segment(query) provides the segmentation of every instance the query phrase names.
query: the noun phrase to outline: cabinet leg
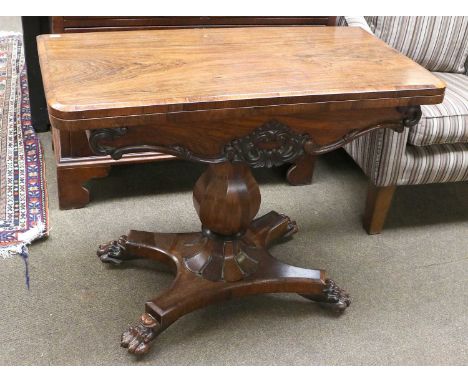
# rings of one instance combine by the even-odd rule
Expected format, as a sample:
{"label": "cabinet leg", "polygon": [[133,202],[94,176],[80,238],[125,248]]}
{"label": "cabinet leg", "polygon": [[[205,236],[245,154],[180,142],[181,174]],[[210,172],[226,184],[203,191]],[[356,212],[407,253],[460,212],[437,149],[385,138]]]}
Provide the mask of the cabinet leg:
{"label": "cabinet leg", "polygon": [[370,181],[369,185],[363,223],[363,225],[368,234],[379,234],[382,230],[392,201],[396,186],[388,186],[380,187],[373,185]]}
{"label": "cabinet leg", "polygon": [[57,167],[57,173],[58,191],[59,205],[60,209],[82,208],[90,202],[89,190],[82,185],[91,179],[105,177],[108,175],[111,166],[106,165],[104,166],[80,167]]}
{"label": "cabinet leg", "polygon": [[310,184],[312,181],[315,165],[315,161],[316,157],[312,155],[306,154],[298,159],[295,163],[291,165],[287,172],[286,176],[289,183],[294,186]]}

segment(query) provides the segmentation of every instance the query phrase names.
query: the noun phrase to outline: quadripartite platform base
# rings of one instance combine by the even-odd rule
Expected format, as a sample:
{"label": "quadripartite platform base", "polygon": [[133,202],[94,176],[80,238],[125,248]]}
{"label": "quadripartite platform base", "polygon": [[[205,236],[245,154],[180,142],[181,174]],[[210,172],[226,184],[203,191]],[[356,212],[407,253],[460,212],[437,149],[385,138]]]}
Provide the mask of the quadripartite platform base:
{"label": "quadripartite platform base", "polygon": [[248,295],[268,293],[297,293],[315,302],[339,312],[344,311],[350,304],[349,295],[332,281],[325,276],[325,271],[304,269],[285,264],[272,257],[266,249],[276,240],[287,237],[297,232],[297,225],[287,217],[274,211],[254,220],[244,234],[232,236],[221,236],[204,229],[202,232],[176,234],[133,231],[117,240],[99,247],[97,254],[103,262],[117,264],[127,260],[142,258],[157,260],[172,266],[177,275],[171,287],[152,300],[146,303],[146,310],[137,324],[131,327],[123,333],[121,343],[130,353],[143,354],[147,352],[155,338],[164,330],[183,315],[210,304]]}

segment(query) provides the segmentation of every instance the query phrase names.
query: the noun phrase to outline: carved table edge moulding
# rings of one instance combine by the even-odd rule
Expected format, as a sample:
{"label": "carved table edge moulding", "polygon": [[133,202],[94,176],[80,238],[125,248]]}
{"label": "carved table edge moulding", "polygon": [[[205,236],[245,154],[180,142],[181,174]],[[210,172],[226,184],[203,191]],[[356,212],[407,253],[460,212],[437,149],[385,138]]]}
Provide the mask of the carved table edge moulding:
{"label": "carved table edge moulding", "polygon": [[[267,57],[282,49],[292,49],[283,59],[289,60],[293,70],[287,72],[297,89],[288,96],[292,103],[297,92],[314,95],[314,102],[283,105],[272,95],[268,106],[260,105],[258,99],[252,98],[250,108],[230,107],[225,109],[189,111],[171,112],[155,114],[122,115],[129,110],[118,106],[122,99],[120,78],[116,77],[100,89],[101,77],[95,78],[86,60],[86,67],[74,66],[77,77],[83,72],[94,91],[80,82],[76,103],[81,109],[78,114],[71,112],[69,120],[55,118],[48,98],[51,121],[58,129],[83,130],[92,116],[94,123],[86,128],[90,149],[97,155],[107,155],[117,160],[126,155],[145,152],[157,152],[176,156],[183,159],[207,164],[207,169],[196,182],[193,193],[193,204],[201,222],[201,231],[188,233],[162,233],[135,231],[100,246],[97,253],[101,261],[115,265],[132,259],[145,258],[162,262],[171,266],[176,275],[171,287],[145,304],[145,312],[137,323],[122,334],[121,343],[130,353],[145,354],[159,334],[182,316],[207,305],[242,296],[267,293],[296,293],[336,312],[343,312],[350,304],[350,296],[320,269],[305,269],[283,263],[271,256],[268,249],[276,241],[289,238],[298,231],[296,222],[274,210],[256,219],[261,200],[259,188],[251,172],[250,167],[272,167],[299,160],[306,155],[319,155],[336,149],[373,130],[388,128],[400,132],[418,122],[421,116],[420,104],[441,102],[445,89],[437,78],[360,30],[290,28],[266,31],[253,28],[248,30],[191,31],[190,35],[176,31],[156,35],[167,39],[171,57],[180,57],[170,79],[160,75],[161,67],[156,65],[153,73],[154,58],[148,59],[146,76],[154,76],[156,84],[166,83],[169,94],[179,83],[179,77],[189,74],[195,79],[206,74],[203,65],[179,65],[186,57],[171,45],[187,44],[187,38],[193,38],[211,53],[206,58],[216,58],[213,62],[233,60],[232,67],[254,64],[246,69],[246,76],[251,75],[264,60],[257,60],[258,49],[249,50],[256,39],[262,42],[262,54]],[[330,44],[338,44],[337,49],[348,49],[348,44],[341,44],[337,34],[353,43],[351,55],[359,60],[344,68],[350,73],[361,70],[363,57],[376,63],[374,71],[381,66],[382,54],[390,61],[386,85],[379,86],[372,74],[362,71],[362,85],[353,92],[349,81],[347,90],[339,93],[340,79],[332,76],[326,79],[328,89],[312,91],[294,76],[302,70],[301,76],[321,70],[316,64],[315,53],[320,52],[323,60],[329,61]],[[54,50],[57,40],[45,48],[49,41],[44,37],[40,42],[39,49],[46,93],[55,85],[60,90],[63,81],[73,77],[69,72],[55,74],[50,71],[48,54],[60,60],[65,48]],[[79,61],[85,53],[94,56],[93,45],[106,46],[110,33],[84,36],[64,37],[64,42],[76,54],[80,48]],[[218,51],[218,44],[211,44],[211,37],[215,41],[236,40],[242,54],[250,54],[251,61]],[[119,41],[130,49],[144,37],[146,42],[157,41],[148,38],[149,33],[131,33]],[[114,48],[108,51],[107,66],[111,76],[119,72],[120,57]],[[225,80],[212,93],[226,95],[225,86],[232,86],[222,75],[237,75],[237,71],[228,71],[223,67],[213,69]],[[94,101],[102,104],[102,98],[117,99],[116,108],[107,110],[99,118]],[[315,45],[314,58],[303,54],[303,41],[315,33],[322,38],[313,41]],[[274,69],[271,80],[275,87],[284,82],[284,78]],[[250,83],[236,84],[239,94],[249,94]],[[329,98],[331,89],[342,98],[339,104]],[[145,94],[146,78],[135,94]],[[86,38],[89,44],[86,49],[77,43]],[[265,85],[261,80],[256,86],[261,94]],[[134,83],[125,82],[131,96]],[[153,54],[162,46],[157,43],[149,53]],[[68,109],[73,110],[73,98],[69,98]],[[381,98],[369,99],[369,92]],[[101,50],[97,62],[104,60]],[[278,70],[286,68],[283,61]],[[231,100],[224,99],[223,106]],[[194,90],[204,92],[202,87]]]}

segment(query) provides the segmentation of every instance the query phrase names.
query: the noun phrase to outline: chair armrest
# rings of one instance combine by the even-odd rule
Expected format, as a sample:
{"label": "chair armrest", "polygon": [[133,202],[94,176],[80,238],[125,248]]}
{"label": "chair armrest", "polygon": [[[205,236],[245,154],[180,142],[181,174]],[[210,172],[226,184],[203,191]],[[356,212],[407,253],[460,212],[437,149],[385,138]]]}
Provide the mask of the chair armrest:
{"label": "chair armrest", "polygon": [[354,27],[360,27],[366,31],[371,34],[373,34],[373,33],[370,28],[364,17],[365,16],[343,16],[347,25],[347,26]]}

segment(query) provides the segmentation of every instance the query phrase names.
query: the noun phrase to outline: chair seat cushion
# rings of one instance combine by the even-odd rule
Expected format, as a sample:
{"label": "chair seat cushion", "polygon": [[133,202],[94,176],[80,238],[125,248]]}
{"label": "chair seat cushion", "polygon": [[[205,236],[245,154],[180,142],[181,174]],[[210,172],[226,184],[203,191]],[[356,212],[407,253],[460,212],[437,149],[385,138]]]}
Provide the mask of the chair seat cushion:
{"label": "chair seat cushion", "polygon": [[420,147],[408,145],[405,151],[405,155],[400,166],[396,184],[399,185],[439,183],[463,181],[468,181],[468,145],[459,143],[457,144],[436,145]]}
{"label": "chair seat cushion", "polygon": [[462,74],[440,73],[433,73],[445,82],[447,86],[445,96],[443,103],[436,105],[422,105],[422,118],[418,125],[410,129],[408,140],[409,143],[416,146],[424,146],[438,144],[468,143],[468,76]]}

